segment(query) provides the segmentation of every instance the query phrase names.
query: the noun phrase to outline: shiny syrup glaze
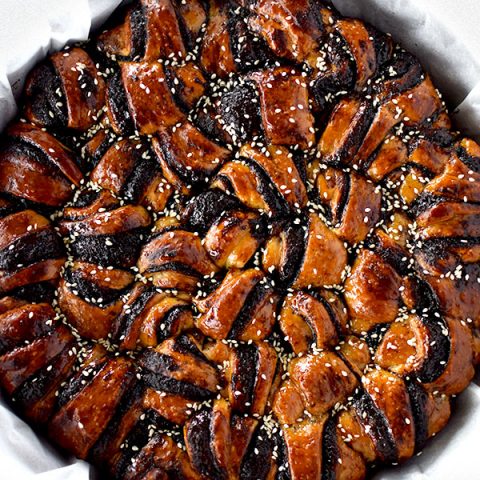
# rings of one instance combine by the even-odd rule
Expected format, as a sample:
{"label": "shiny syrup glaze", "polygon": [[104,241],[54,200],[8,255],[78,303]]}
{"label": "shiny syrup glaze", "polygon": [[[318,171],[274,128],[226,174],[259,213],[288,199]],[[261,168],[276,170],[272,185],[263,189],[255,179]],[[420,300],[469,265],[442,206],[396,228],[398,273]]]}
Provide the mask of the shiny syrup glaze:
{"label": "shiny syrup glaze", "polygon": [[480,209],[480,146],[452,131],[446,107],[420,62],[384,34],[358,20],[343,18],[330,6],[317,0],[140,0],[114,15],[97,39],[54,54],[34,69],[26,82],[23,115],[8,127],[0,144],[0,383],[15,409],[63,449],[98,466],[106,476],[117,479],[360,480],[368,477],[374,466],[403,462],[419,451],[449,420],[452,398],[466,388],[480,359]]}

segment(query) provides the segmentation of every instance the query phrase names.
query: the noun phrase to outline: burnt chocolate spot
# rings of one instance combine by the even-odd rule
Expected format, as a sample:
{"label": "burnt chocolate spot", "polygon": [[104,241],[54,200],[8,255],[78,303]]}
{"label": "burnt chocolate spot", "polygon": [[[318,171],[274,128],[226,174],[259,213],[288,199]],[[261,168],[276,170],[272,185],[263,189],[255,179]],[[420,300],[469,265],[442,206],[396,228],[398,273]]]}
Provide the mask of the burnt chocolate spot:
{"label": "burnt chocolate spot", "polygon": [[1,145],[1,151],[9,155],[30,158],[43,166],[47,171],[49,176],[62,181],[66,182],[67,180],[56,166],[52,162],[46,152],[26,139],[20,138],[9,138]]}
{"label": "burnt chocolate spot", "polygon": [[169,374],[179,370],[179,367],[173,359],[167,355],[159,353],[152,349],[148,349],[143,352],[140,358],[140,363],[142,367],[147,369],[155,373],[164,373]]}
{"label": "burnt chocolate spot", "polygon": [[[158,326],[156,334],[158,343],[162,342],[171,336],[172,336],[174,326],[185,312],[191,309],[187,306],[179,306],[171,309],[165,316],[161,324]],[[163,329],[161,328],[163,323]]]}
{"label": "burnt chocolate spot", "polygon": [[[173,0],[172,2],[175,6],[179,28],[186,48],[189,51],[193,50],[199,38],[199,34],[197,34],[189,29],[183,16],[179,14],[179,9],[178,4],[183,0]],[[200,3],[203,8],[206,13],[209,7],[208,3],[204,0],[200,0]],[[200,30],[200,35],[202,32]]]}
{"label": "burnt chocolate spot", "polygon": [[210,391],[189,383],[175,380],[175,379],[151,372],[147,372],[142,375],[145,384],[159,391],[179,395],[193,401],[205,401],[214,398],[216,394]]}
{"label": "burnt chocolate spot", "polygon": [[[175,338],[175,342],[173,346],[174,350],[180,353],[187,355],[191,355],[203,362],[213,365],[205,356],[188,336],[189,335],[182,334]],[[184,310],[189,308],[187,307],[183,307]]]}
{"label": "burnt chocolate spot", "polygon": [[277,463],[278,467],[277,478],[276,480],[291,480],[291,476],[288,458],[288,452],[284,438],[281,430],[274,436],[274,444],[277,448]]}
{"label": "burnt chocolate spot", "polygon": [[257,178],[258,184],[258,190],[275,216],[286,216],[290,211],[290,206],[266,172],[262,167],[255,162],[249,159],[242,159],[249,167],[253,172]]}
{"label": "burnt chocolate spot", "polygon": [[439,204],[443,201],[442,197],[428,192],[422,192],[419,196],[418,195],[410,206],[408,213],[414,218],[425,212],[431,208]]}
{"label": "burnt chocolate spot", "polygon": [[176,380],[169,376],[180,368],[172,358],[168,356],[150,349],[143,352],[139,360],[140,365],[146,370],[142,373],[142,377],[145,384],[157,390],[182,396],[191,400],[202,401],[215,397],[215,393],[203,388],[187,382]]}
{"label": "burnt chocolate spot", "polygon": [[341,181],[338,186],[341,190],[341,195],[340,200],[337,207],[337,211],[335,212],[332,211],[331,213],[333,217],[340,221],[342,220],[346,212],[349,201],[351,197],[351,180],[350,175],[343,174],[341,177]]}
{"label": "burnt chocolate spot", "polygon": [[381,323],[383,324],[378,324],[374,326],[371,330],[367,332],[366,336],[364,338],[368,346],[372,351],[376,351],[383,339],[386,334],[390,328],[390,323]]}
{"label": "burnt chocolate spot", "polygon": [[403,249],[396,244],[391,246],[387,246],[379,245],[378,238],[375,236],[373,236],[374,245],[375,245],[374,251],[379,255],[395,270],[401,275],[404,276],[409,273],[409,262],[405,260],[405,253]]}
{"label": "burnt chocolate spot", "polygon": [[178,177],[188,185],[193,185],[197,186],[206,182],[210,178],[211,172],[184,164],[178,161],[176,154],[167,143],[159,142],[159,148],[161,149],[163,157],[168,166],[178,175]]}
{"label": "burnt chocolate spot", "polygon": [[202,277],[202,276],[192,268],[186,265],[182,264],[178,262],[169,262],[159,266],[152,266],[147,269],[145,273],[158,273],[166,271],[171,271],[176,272],[187,275],[191,277],[198,278],[199,281]]}
{"label": "burnt chocolate spot", "polygon": [[469,155],[465,148],[461,147],[460,146],[457,150],[457,154],[461,161],[470,169],[476,173],[480,173],[480,158]]}
{"label": "burnt chocolate spot", "polygon": [[207,138],[213,141],[224,145],[229,143],[231,139],[219,121],[220,109],[217,102],[210,102],[207,104],[201,102],[197,109],[195,117],[195,125]]}
{"label": "burnt chocolate spot", "polygon": [[421,371],[416,374],[422,383],[428,383],[433,382],[440,377],[445,370],[450,354],[451,342],[450,337],[445,335],[445,332],[448,331],[447,325],[444,319],[431,313],[421,315],[421,319],[424,325],[428,328],[432,339],[431,344],[435,342],[428,357],[424,361]]}
{"label": "burnt chocolate spot", "polygon": [[96,149],[93,154],[85,155],[82,159],[81,166],[83,172],[87,172],[94,169],[112,145],[112,139],[110,136],[106,135],[104,139]]}
{"label": "burnt chocolate spot", "polygon": [[[424,77],[422,67],[416,58],[411,54],[404,51],[395,52],[391,61],[385,67],[389,74],[386,80],[400,80],[389,85],[386,99],[404,92],[413,88],[422,82]],[[380,83],[374,86],[374,90],[380,92],[384,90],[384,84]]]}
{"label": "burnt chocolate spot", "polygon": [[430,383],[438,379],[445,369],[450,355],[451,342],[449,336],[444,333],[448,331],[447,325],[439,310],[438,300],[432,288],[427,281],[414,277],[412,283],[413,289],[413,293],[418,312],[421,320],[428,330],[432,346],[430,353],[423,363],[421,370],[417,374],[418,379],[423,383]]}
{"label": "burnt chocolate spot", "polygon": [[349,54],[348,46],[344,38],[337,33],[333,33],[327,40],[327,50],[328,54],[327,58],[330,63],[336,67],[333,71],[326,72],[313,81],[311,89],[315,102],[320,110],[324,110],[328,104],[327,97],[342,90],[351,91],[354,87],[356,76],[356,66]]}
{"label": "burnt chocolate spot", "polygon": [[[340,338],[343,336],[343,329],[340,320],[337,315],[330,302],[322,296],[318,291],[314,291],[307,292],[320,302],[328,313],[330,319],[334,325],[337,333]],[[312,333],[315,331],[312,327]]]}
{"label": "burnt chocolate spot", "polygon": [[236,7],[229,9],[229,19],[227,23],[227,28],[230,34],[230,44],[233,54],[236,68],[240,72],[247,72],[254,69],[261,68],[266,68],[274,63],[275,57],[263,38],[253,35],[247,25],[247,20],[248,10]]}
{"label": "burnt chocolate spot", "polygon": [[337,166],[343,163],[347,159],[355,155],[358,151],[373,120],[375,114],[375,110],[370,102],[363,101],[360,106],[356,115],[355,116],[356,120],[351,132],[349,133],[348,137],[341,147],[333,156],[328,158],[328,163]]}
{"label": "burnt chocolate spot", "polygon": [[160,415],[159,413],[153,410],[146,410],[143,417],[138,420],[126,437],[120,458],[116,463],[114,468],[118,478],[121,478],[122,474],[128,469],[134,459],[144,447],[148,444],[151,439],[150,431],[152,430],[152,426],[159,430],[171,430],[174,426]]}
{"label": "burnt chocolate spot", "polygon": [[97,201],[100,196],[101,192],[97,190],[83,190],[74,201],[72,206],[76,208],[83,208],[87,207],[91,205],[96,201]]}
{"label": "burnt chocolate spot", "polygon": [[392,42],[387,35],[373,27],[368,24],[367,29],[372,39],[373,39],[376,56],[377,72],[390,60],[392,53]]}

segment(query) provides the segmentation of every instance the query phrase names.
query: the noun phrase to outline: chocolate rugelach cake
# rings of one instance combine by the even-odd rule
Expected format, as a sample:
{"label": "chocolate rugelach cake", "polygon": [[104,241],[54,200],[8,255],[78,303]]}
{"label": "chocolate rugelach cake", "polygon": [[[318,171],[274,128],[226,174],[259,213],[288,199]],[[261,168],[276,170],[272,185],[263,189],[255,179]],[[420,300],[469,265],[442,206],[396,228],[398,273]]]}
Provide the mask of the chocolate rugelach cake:
{"label": "chocolate rugelach cake", "polygon": [[91,42],[55,53],[33,70],[26,83],[22,116],[5,130],[0,151],[0,385],[16,410],[63,449],[98,466],[110,479],[359,480],[368,477],[374,466],[403,462],[414,455],[448,422],[452,399],[470,384],[480,357],[480,146],[452,130],[444,102],[419,62],[389,37],[361,21],[340,16],[331,5],[315,0],[140,0],[115,16],[106,30]]}

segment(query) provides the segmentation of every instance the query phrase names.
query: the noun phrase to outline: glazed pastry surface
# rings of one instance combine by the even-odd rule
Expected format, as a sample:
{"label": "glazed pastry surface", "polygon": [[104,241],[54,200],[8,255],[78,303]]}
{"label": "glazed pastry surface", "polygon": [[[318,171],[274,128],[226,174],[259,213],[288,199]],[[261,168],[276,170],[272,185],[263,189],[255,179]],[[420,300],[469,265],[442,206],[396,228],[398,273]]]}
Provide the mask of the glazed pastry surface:
{"label": "glazed pastry surface", "polygon": [[18,413],[43,431],[58,447],[94,464],[109,478],[120,480],[363,480],[378,466],[402,463],[417,453],[449,422],[452,398],[469,386],[480,358],[480,145],[454,131],[442,97],[416,58],[383,33],[361,21],[343,17],[326,2],[315,0],[140,0],[114,15],[102,32],[88,43],[62,49],[34,68],[26,82],[22,113],[4,132],[0,146],[0,386]]}

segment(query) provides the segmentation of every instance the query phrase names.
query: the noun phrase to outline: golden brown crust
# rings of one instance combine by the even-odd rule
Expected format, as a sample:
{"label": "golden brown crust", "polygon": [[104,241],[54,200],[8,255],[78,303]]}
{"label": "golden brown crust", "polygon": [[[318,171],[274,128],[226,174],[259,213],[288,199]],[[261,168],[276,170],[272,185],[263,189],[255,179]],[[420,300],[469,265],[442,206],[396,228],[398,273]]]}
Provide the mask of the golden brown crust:
{"label": "golden brown crust", "polygon": [[184,120],[184,116],[175,103],[168,87],[162,65],[157,62],[146,62],[142,63],[126,62],[121,64],[121,75],[132,120],[137,131],[143,135],[154,134],[164,128],[171,127]]}
{"label": "golden brown crust", "polygon": [[451,398],[466,389],[480,360],[480,252],[479,207],[480,145],[453,132],[445,104],[419,62],[390,38],[360,20],[343,18],[330,4],[314,0],[136,0],[90,46],[65,49],[38,65],[26,81],[24,116],[8,128],[0,146],[0,385],[19,412],[64,449],[100,467],[102,477],[118,480],[263,480],[314,479],[361,480],[369,476],[371,465],[397,464],[419,452],[449,421]]}
{"label": "golden brown crust", "polygon": [[352,269],[352,273],[345,285],[346,301],[350,311],[353,333],[360,333],[369,331],[376,324],[393,322],[397,316],[400,305],[400,294],[401,278],[395,270],[378,255],[365,249],[359,255]]}
{"label": "golden brown crust", "polygon": [[313,117],[308,108],[309,102],[308,91],[305,79],[296,72],[289,69],[284,68],[252,74],[251,77],[258,86],[260,96],[261,110],[265,133],[268,143],[275,145],[299,146],[304,149],[311,147],[314,142]]}

